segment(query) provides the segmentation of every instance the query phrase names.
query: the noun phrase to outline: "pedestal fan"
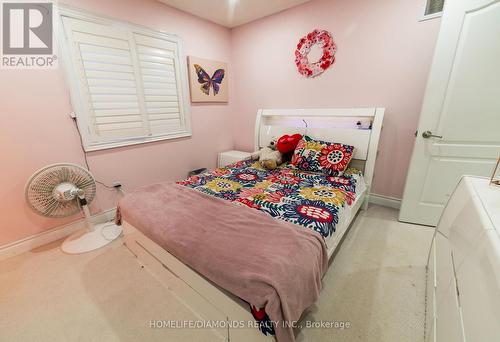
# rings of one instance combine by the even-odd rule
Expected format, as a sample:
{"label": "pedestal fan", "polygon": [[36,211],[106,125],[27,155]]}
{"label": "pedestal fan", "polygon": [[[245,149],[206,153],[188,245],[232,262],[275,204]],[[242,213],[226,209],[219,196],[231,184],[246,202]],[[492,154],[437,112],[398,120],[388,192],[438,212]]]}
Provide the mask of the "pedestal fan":
{"label": "pedestal fan", "polygon": [[120,227],[111,222],[94,225],[90,219],[90,212],[88,206],[94,198],[96,193],[96,183],[90,172],[76,164],[62,163],[47,166],[35,172],[26,184],[25,192],[26,200],[33,211],[43,216],[51,218],[60,218],[70,216],[82,211],[85,219],[86,230],[77,232],[66,239],[62,245],[62,251],[71,254],[78,254],[94,250],[104,246],[117,238],[123,232]]}

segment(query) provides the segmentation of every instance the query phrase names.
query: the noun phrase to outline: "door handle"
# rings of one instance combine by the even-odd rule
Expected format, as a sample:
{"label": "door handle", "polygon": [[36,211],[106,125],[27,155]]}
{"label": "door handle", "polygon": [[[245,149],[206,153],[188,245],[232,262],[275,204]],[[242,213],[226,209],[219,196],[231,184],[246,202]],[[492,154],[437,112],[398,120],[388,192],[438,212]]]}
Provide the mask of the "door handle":
{"label": "door handle", "polygon": [[431,138],[437,138],[441,139],[444,137],[442,136],[432,134],[432,132],[430,131],[426,131],[422,133],[422,137],[426,139],[433,137]]}

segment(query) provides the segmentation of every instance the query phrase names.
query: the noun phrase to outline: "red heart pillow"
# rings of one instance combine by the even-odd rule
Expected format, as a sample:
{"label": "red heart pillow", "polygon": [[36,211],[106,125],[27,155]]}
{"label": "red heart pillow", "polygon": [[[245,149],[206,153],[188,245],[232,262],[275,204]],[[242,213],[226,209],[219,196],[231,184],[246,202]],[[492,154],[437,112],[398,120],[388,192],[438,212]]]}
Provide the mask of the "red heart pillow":
{"label": "red heart pillow", "polygon": [[298,143],[302,138],[302,134],[295,134],[293,135],[284,135],[278,139],[277,143],[277,147],[278,151],[284,154],[294,151]]}

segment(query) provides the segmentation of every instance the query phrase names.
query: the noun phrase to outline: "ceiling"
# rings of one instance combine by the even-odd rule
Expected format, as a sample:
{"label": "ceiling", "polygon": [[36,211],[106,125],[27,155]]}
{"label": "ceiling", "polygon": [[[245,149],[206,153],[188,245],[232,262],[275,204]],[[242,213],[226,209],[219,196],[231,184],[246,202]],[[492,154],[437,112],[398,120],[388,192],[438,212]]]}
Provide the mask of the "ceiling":
{"label": "ceiling", "polygon": [[163,3],[194,15],[227,27],[232,28],[252,21],[273,14],[312,0],[157,0]]}

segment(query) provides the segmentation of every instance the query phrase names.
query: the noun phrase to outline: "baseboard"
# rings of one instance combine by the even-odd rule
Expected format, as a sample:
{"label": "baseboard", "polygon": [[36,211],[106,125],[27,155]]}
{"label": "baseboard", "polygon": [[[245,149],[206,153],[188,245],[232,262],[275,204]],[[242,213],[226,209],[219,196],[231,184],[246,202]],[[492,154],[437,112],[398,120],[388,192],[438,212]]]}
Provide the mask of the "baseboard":
{"label": "baseboard", "polygon": [[369,197],[369,202],[377,205],[389,207],[397,209],[400,209],[401,205],[401,199],[382,195],[375,194],[371,193]]}
{"label": "baseboard", "polygon": [[[65,225],[60,226],[26,238],[1,246],[0,247],[0,261],[29,251],[44,245],[64,238],[85,227],[83,218]],[[91,221],[94,223],[103,223],[112,220],[115,216],[116,208],[113,208],[92,216]]]}

